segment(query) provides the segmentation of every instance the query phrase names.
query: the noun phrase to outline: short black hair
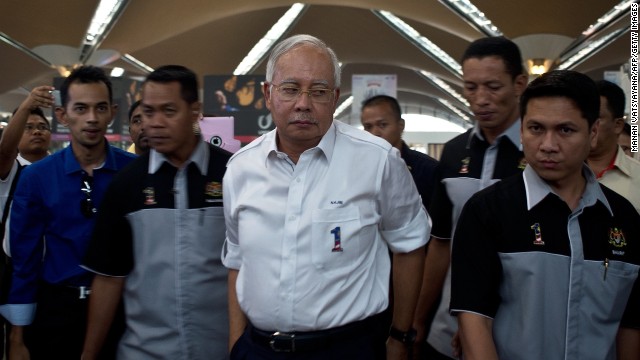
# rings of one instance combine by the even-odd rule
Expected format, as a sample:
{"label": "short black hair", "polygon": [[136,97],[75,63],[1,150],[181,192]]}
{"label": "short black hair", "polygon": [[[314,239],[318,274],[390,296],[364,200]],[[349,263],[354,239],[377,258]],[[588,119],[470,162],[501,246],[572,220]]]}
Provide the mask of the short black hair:
{"label": "short black hair", "polygon": [[181,85],[181,96],[188,104],[192,104],[198,101],[198,83],[196,74],[192,70],[180,65],[166,65],[158,68],[148,75],[143,85],[149,82],[168,83],[176,81]]}
{"label": "short black hair", "polygon": [[521,96],[520,101],[520,113],[522,118],[525,118],[528,103],[531,99],[545,97],[564,97],[572,100],[588,123],[590,128],[599,117],[600,105],[600,96],[595,82],[586,75],[572,70],[555,70],[544,74],[532,81],[525,90]]}
{"label": "short black hair", "polygon": [[113,104],[113,92],[111,80],[102,69],[98,67],[89,65],[85,65],[74,69],[66,79],[63,82],[60,88],[62,106],[66,107],[68,100],[68,90],[71,84],[74,83],[89,84],[102,82],[107,86],[109,94],[109,103]]}
{"label": "short black hair", "polygon": [[129,123],[131,122],[133,113],[137,107],[141,104],[141,100],[137,100],[131,105],[128,114],[128,119]]}
{"label": "short black hair", "polygon": [[[46,117],[43,111],[40,107],[37,107],[29,110],[29,115],[35,115],[40,117],[48,124],[49,124],[49,120]],[[15,116],[15,115],[18,110],[18,108],[17,108],[13,110],[12,117]]]}
{"label": "short black hair", "polygon": [[383,104],[389,104],[391,109],[395,116],[399,119],[401,118],[402,114],[401,108],[396,98],[386,95],[377,95],[362,101],[362,109],[369,106],[373,106]]}
{"label": "short black hair", "polygon": [[596,83],[600,96],[606,97],[608,108],[615,120],[616,119],[624,117],[625,103],[625,94],[622,88],[615,84],[611,82],[605,80],[601,80]]}
{"label": "short black hair", "polygon": [[463,54],[461,63],[471,58],[482,58],[492,56],[500,57],[505,63],[506,69],[513,79],[520,75],[524,74],[524,69],[520,50],[514,42],[502,36],[492,37],[481,38],[472,42],[467,48]]}
{"label": "short black hair", "polygon": [[623,132],[625,133],[629,136],[631,136],[631,128],[629,123],[625,122],[623,128]]}

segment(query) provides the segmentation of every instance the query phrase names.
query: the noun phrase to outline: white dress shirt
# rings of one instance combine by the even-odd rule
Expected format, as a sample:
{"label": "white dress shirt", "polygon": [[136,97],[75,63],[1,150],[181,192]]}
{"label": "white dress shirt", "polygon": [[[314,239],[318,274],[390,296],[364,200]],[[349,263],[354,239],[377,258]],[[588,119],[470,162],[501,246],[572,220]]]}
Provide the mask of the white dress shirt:
{"label": "white dress shirt", "polygon": [[306,150],[295,164],[276,147],[276,130],[264,135],[236,153],[229,162],[223,185],[227,237],[222,256],[226,267],[239,270],[236,287],[239,304],[251,323],[261,329],[271,331],[307,331],[331,328],[369,317],[382,311],[388,306],[390,265],[389,249],[394,252],[410,252],[427,243],[430,231],[430,222],[409,172],[398,151],[385,141],[341,122],[335,121],[317,147]]}

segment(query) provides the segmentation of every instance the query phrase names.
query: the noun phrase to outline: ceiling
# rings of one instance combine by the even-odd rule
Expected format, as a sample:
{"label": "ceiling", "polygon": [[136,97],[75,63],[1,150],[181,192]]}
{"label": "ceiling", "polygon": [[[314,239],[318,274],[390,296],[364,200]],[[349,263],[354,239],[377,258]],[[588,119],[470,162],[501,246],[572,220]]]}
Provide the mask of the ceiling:
{"label": "ceiling", "polygon": [[[458,61],[469,42],[484,36],[437,0],[310,0],[304,14],[285,36],[300,33],[307,33],[319,37],[335,50],[343,66],[342,100],[350,95],[352,74],[398,74],[398,97],[404,109],[424,112],[437,111],[453,114],[435,99],[442,98],[455,103],[455,99],[418,75],[415,70],[426,70],[441,78],[461,93],[461,80],[389,27],[373,13],[371,9],[387,10],[402,19]],[[106,68],[117,66],[125,68],[128,76],[145,74],[119,57],[128,53],[153,68],[166,64],[186,65],[200,75],[230,74],[254,45],[294,2],[281,0],[246,0],[224,1],[202,0],[130,0],[118,22],[90,61]],[[524,58],[544,58],[555,59],[591,24],[617,4],[620,0],[553,0],[523,1],[473,0],[473,4],[485,14],[504,34],[520,45]],[[78,58],[77,53],[99,0],[63,0],[57,3],[43,0],[1,0],[0,5],[0,31],[55,64]],[[10,112],[20,103],[30,89],[39,84],[50,84],[57,71],[12,46],[0,41],[0,111]],[[628,31],[601,51],[574,68],[598,79],[602,78],[604,70],[617,70],[630,56],[630,36]],[[255,74],[264,74],[266,60],[255,69]]]}

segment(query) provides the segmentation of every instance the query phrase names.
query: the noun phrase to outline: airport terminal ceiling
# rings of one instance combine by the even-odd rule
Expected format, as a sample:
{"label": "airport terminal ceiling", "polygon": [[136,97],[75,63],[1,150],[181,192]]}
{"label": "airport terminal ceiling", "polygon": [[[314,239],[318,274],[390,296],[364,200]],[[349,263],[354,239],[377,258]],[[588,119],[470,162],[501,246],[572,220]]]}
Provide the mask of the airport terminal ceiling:
{"label": "airport terminal ceiling", "polygon": [[[0,8],[0,111],[7,112],[15,108],[31,88],[39,84],[50,84],[59,71],[52,67],[67,68],[82,62],[99,65],[109,70],[114,67],[124,67],[126,76],[144,76],[146,72],[122,58],[127,54],[152,68],[171,63],[185,65],[200,75],[231,74],[255,44],[295,2],[280,0],[238,0],[234,1],[192,0],[128,0],[115,24],[98,45],[89,49],[92,56],[83,60],[82,42],[99,0],[64,0],[57,2],[38,0],[2,0]],[[469,42],[486,35],[439,0],[405,0],[401,1],[365,0],[315,0],[305,2],[306,8],[283,36],[306,32],[324,40],[335,50],[342,64],[343,74],[341,101],[351,95],[351,74],[398,74],[398,97],[403,106],[421,106],[444,107],[437,100],[442,98],[464,109],[454,97],[418,73],[423,70],[440,79],[457,92],[461,92],[460,76],[443,65],[440,58],[430,56],[384,21],[380,14],[387,11],[401,20],[458,62]],[[547,59],[546,64],[553,67],[566,50],[576,44],[582,46],[617,31],[618,35],[604,43],[601,50],[572,68],[587,73],[595,79],[601,79],[605,70],[618,70],[630,57],[629,12],[590,37],[581,33],[621,2],[617,0],[525,1],[472,0],[473,4],[505,35],[520,45],[525,59]],[[258,63],[250,73],[264,74],[265,60]]]}

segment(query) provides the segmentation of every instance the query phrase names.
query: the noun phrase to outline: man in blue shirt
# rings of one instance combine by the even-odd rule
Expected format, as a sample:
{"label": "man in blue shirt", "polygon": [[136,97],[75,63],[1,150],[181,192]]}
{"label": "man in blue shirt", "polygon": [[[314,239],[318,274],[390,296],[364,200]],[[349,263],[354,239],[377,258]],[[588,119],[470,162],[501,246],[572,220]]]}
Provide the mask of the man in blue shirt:
{"label": "man in blue shirt", "polygon": [[73,71],[60,87],[62,106],[55,109],[59,122],[70,130],[72,144],[63,150],[26,168],[19,180],[14,197],[11,215],[10,241],[14,272],[6,305],[0,307],[3,316],[13,324],[11,339],[11,352],[16,355],[30,354],[31,359],[48,358],[80,358],[86,325],[87,298],[93,275],[78,266],[87,248],[97,211],[108,184],[115,173],[136,157],[109,145],[104,135],[118,108],[113,102],[111,82],[101,69],[86,65]]}

